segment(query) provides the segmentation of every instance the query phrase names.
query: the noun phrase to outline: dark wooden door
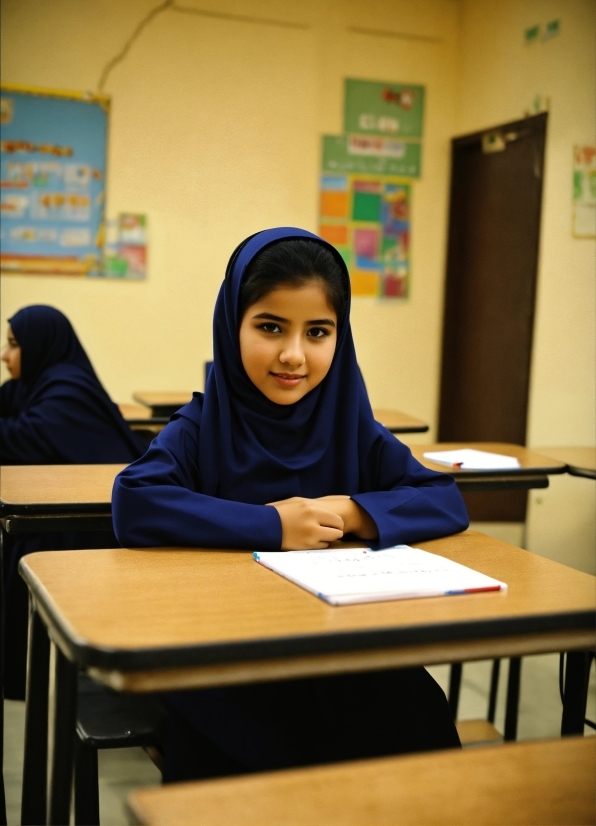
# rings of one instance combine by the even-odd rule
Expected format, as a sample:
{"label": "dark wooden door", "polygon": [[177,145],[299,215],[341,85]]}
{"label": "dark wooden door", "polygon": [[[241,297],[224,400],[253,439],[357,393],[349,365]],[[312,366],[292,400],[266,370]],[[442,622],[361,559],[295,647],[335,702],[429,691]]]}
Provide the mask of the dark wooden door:
{"label": "dark wooden door", "polygon": [[[544,151],[547,115],[543,114],[452,140],[452,166],[446,289],[444,317],[439,426],[439,441],[502,441],[525,445],[540,222]],[[522,491],[465,494],[471,519],[491,521],[524,521],[528,494]]]}

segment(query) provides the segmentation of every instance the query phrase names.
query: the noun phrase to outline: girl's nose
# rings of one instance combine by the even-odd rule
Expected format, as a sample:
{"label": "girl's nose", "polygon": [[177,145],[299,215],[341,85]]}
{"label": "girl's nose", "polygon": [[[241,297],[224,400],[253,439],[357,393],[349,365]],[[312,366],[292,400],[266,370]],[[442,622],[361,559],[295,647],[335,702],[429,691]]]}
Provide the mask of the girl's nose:
{"label": "girl's nose", "polygon": [[279,356],[280,362],[286,364],[296,367],[302,365],[305,361],[304,351],[299,340],[292,340],[294,341],[286,342]]}

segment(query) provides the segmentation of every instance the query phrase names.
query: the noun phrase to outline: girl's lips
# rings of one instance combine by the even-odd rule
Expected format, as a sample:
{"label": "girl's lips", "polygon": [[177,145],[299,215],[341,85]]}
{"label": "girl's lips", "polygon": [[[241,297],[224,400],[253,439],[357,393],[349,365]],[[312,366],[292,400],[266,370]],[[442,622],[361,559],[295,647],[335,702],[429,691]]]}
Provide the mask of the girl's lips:
{"label": "girl's lips", "polygon": [[307,376],[303,375],[291,374],[279,373],[275,373],[271,372],[270,374],[274,379],[277,383],[284,387],[294,387]]}

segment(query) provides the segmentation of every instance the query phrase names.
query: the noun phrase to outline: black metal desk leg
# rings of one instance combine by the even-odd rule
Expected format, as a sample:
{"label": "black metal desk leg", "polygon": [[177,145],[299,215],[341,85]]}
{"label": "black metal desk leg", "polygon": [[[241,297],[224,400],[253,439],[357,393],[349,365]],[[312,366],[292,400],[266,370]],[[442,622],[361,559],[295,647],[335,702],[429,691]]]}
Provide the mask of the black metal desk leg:
{"label": "black metal desk leg", "polygon": [[50,766],[49,789],[49,825],[54,826],[69,826],[70,815],[75,739],[77,693],[77,666],[68,660],[55,644],[55,669],[54,700],[51,712],[51,722],[53,737],[53,743]]}
{"label": "black metal desk leg", "polygon": [[589,676],[589,670],[591,659],[589,652],[568,652],[566,656],[565,684],[561,732],[562,736],[584,733],[584,723],[586,710]]}
{"label": "black metal desk leg", "polygon": [[504,731],[504,741],[510,741],[515,740],[517,736],[517,731],[519,700],[520,690],[521,668],[521,658],[515,657],[510,659],[507,690],[506,707]]}
{"label": "black metal desk leg", "polygon": [[463,663],[452,663],[450,669],[450,673],[448,697],[449,704],[454,720],[457,719],[459,701],[462,675],[463,667]]}
{"label": "black metal desk leg", "polygon": [[491,680],[489,696],[489,703],[488,707],[487,720],[493,725],[495,721],[500,669],[500,659],[495,659],[492,665]]}
{"label": "black metal desk leg", "polygon": [[46,629],[30,598],[26,702],[24,763],[21,810],[21,823],[25,826],[33,826],[46,823],[48,704],[49,665],[50,643]]}

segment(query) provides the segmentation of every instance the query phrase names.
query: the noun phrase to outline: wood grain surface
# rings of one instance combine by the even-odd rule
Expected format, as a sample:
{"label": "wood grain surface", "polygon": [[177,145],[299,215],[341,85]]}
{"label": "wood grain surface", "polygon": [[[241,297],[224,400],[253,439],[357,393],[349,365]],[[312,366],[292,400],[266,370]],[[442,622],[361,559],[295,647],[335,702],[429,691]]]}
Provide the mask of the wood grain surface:
{"label": "wood grain surface", "polygon": [[104,504],[109,508],[111,504],[111,496],[114,477],[127,465],[123,464],[96,464],[92,465],[43,465],[3,466],[0,470],[0,499],[2,516],[12,514],[11,506],[26,507],[29,514],[34,514],[35,505],[50,506],[83,506],[89,504]]}
{"label": "wood grain surface", "polygon": [[429,428],[428,424],[421,420],[399,411],[375,408],[373,411],[374,418],[390,430],[403,433],[410,432],[426,432]]}
{"label": "wood grain surface", "polygon": [[[429,426],[422,420],[399,411],[384,409],[375,409],[373,413],[376,419],[390,429],[396,428],[396,432],[425,432]],[[193,394],[189,391],[170,392],[148,391],[134,391],[133,398],[147,408],[166,406],[183,406],[191,400]],[[131,415],[127,418],[137,418]],[[125,405],[120,405],[121,409]]]}
{"label": "wood grain surface", "polygon": [[408,645],[343,652],[249,660],[238,660],[222,664],[127,670],[123,668],[106,668],[90,667],[86,670],[93,679],[117,691],[141,693],[211,687],[298,678],[442,664],[577,650],[585,651],[595,647],[596,635],[591,629],[571,631],[525,634],[503,637],[489,637],[412,645]]}
{"label": "wood grain surface", "polygon": [[537,448],[537,451],[556,460],[564,462],[568,465],[569,472],[576,475],[589,475],[591,478],[596,476],[596,447],[546,447],[542,448]]}
{"label": "wood grain surface", "polygon": [[191,401],[192,395],[192,391],[134,391],[133,396],[134,400],[147,407],[173,406],[176,405],[181,407]]}
{"label": "wood grain surface", "polygon": [[389,826],[393,824],[452,824],[505,826],[509,824],[595,824],[596,738],[567,738],[562,740],[511,744],[371,760],[153,788],[134,791],[127,801],[135,822],[149,826],[274,826]]}
{"label": "wood grain surface", "polygon": [[[420,547],[447,557],[509,584],[508,591],[333,607],[256,562],[249,551],[224,551],[165,548],[74,551],[29,554],[21,563],[21,571],[35,595],[41,613],[67,638],[95,650],[128,652],[175,649],[201,648],[202,654],[193,664],[206,665],[210,650],[241,643],[269,645],[263,657],[295,656],[291,641],[307,639],[305,654],[320,654],[315,641],[324,639],[327,654],[351,650],[335,640],[357,632],[360,640],[351,649],[367,649],[366,639],[376,632],[417,632],[433,643],[432,629],[439,626],[445,642],[452,640],[450,628],[465,623],[471,640],[491,634],[477,631],[478,623],[541,617],[551,623],[551,632],[574,628],[569,623],[578,612],[593,612],[596,602],[593,577],[471,530],[451,537],[416,544]],[[254,646],[245,658],[259,658]],[[192,663],[170,661],[171,667]],[[499,636],[517,633],[513,628]],[[223,655],[218,663],[231,662]]]}
{"label": "wood grain surface", "polygon": [[145,405],[130,403],[123,403],[118,405],[121,414],[125,420],[147,419],[151,417],[151,412]]}
{"label": "wood grain surface", "polygon": [[456,720],[456,726],[462,745],[477,744],[487,744],[493,742],[503,742],[503,734],[497,730],[495,726],[486,719],[471,719],[469,720]]}
{"label": "wood grain surface", "polygon": [[[485,476],[489,475],[512,476],[520,474],[554,474],[566,472],[566,463],[521,446],[509,443],[487,442],[446,442],[423,445],[411,445],[411,450],[416,459],[428,468],[439,471],[446,472],[456,477],[462,475]],[[424,458],[423,453],[447,450],[461,449],[468,448],[505,455],[517,458],[520,464],[520,469],[482,470],[463,470],[459,468],[450,468]]]}

